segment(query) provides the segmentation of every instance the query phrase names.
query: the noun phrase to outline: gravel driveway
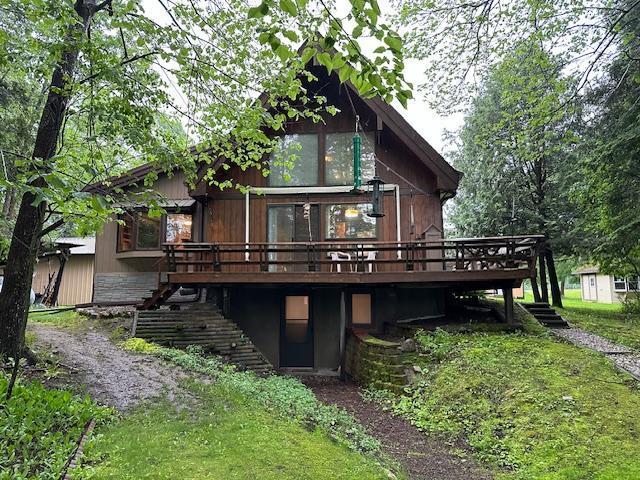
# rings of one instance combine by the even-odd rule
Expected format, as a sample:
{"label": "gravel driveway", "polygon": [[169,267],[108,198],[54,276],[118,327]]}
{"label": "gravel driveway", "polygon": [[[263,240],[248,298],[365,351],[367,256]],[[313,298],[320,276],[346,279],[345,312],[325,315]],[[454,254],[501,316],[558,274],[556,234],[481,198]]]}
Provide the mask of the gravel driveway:
{"label": "gravel driveway", "polygon": [[178,381],[186,376],[180,369],[168,366],[160,360],[147,355],[140,355],[128,352],[113,345],[104,333],[96,330],[90,330],[81,334],[43,324],[29,323],[29,330],[36,334],[36,346],[42,346],[60,356],[64,364],[72,368],[78,376],[77,380],[86,387],[88,393],[98,402],[115,407],[121,411],[127,410],[146,400],[166,394],[168,399],[179,403],[191,396],[178,385]]}

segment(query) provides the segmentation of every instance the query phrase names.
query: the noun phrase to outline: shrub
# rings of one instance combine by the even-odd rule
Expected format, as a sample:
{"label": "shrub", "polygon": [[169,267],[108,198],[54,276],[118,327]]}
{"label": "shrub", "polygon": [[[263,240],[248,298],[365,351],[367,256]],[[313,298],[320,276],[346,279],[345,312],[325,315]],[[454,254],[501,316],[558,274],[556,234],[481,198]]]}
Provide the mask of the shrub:
{"label": "shrub", "polygon": [[[66,462],[72,453],[87,422],[93,418],[100,422],[105,421],[111,417],[113,410],[98,406],[87,397],[81,398],[68,391],[49,390],[37,382],[24,383],[17,381],[10,400],[0,404],[0,469],[0,479],[58,479]],[[0,397],[4,399],[9,378],[0,374]]]}

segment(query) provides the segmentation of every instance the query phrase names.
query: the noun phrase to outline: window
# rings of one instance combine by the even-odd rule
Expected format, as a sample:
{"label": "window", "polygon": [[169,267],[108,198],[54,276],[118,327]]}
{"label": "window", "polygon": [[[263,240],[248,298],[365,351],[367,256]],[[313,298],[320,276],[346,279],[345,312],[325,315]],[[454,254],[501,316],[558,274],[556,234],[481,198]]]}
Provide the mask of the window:
{"label": "window", "polygon": [[625,278],[623,277],[614,277],[614,290],[617,291],[622,292],[626,292],[627,290],[627,283]]}
{"label": "window", "polygon": [[590,285],[591,287],[595,287],[595,279],[596,278],[592,277],[590,279]]}
{"label": "window", "polygon": [[[328,185],[349,185],[353,184],[353,133],[332,133],[326,135],[325,160],[325,183]],[[361,141],[361,177],[363,185],[375,175],[375,137],[373,132],[360,133]]]}
{"label": "window", "polygon": [[268,178],[270,186],[309,186],[318,185],[318,134],[294,134],[292,135],[286,135],[281,138],[279,148],[271,154],[269,165],[270,173]]}
{"label": "window", "polygon": [[136,249],[156,249],[160,247],[160,218],[156,217],[153,218],[143,213],[137,215],[137,226]]}
{"label": "window", "polygon": [[161,217],[150,217],[146,212],[128,212],[118,217],[121,222],[118,226],[117,247],[118,252],[138,250],[155,250],[160,249],[162,241],[174,243],[192,240],[192,215],[181,213],[169,213]]}
{"label": "window", "polygon": [[179,213],[167,213],[165,242],[170,243],[177,243],[192,240],[192,215]]}
{"label": "window", "polygon": [[367,293],[362,294],[352,294],[351,298],[352,302],[352,324],[357,325],[370,325],[372,321],[371,295]]}
{"label": "window", "polygon": [[360,204],[335,204],[326,206],[326,223],[327,229],[326,236],[330,239],[370,239],[376,237],[376,219],[368,216],[367,213],[372,212],[372,205],[368,203],[362,203]]}
{"label": "window", "polygon": [[285,296],[285,334],[287,342],[294,343],[304,343],[307,339],[309,331],[309,297],[306,295],[298,295],[294,296]]}

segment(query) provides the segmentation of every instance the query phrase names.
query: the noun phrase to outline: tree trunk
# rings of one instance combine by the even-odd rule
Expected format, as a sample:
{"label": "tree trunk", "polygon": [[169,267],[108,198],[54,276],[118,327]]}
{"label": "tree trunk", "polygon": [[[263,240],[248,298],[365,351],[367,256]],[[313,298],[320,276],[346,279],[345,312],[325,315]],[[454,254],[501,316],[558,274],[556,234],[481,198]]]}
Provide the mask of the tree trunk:
{"label": "tree trunk", "polygon": [[552,250],[548,246],[545,250],[545,258],[548,269],[550,285],[552,300],[552,304],[554,307],[563,308],[562,297],[558,282]]}
{"label": "tree trunk", "polygon": [[[28,191],[22,196],[6,263],[3,287],[0,293],[0,357],[18,357],[22,354],[32,278],[45,214],[46,202],[38,199],[34,193]],[[65,39],[66,45],[53,72],[48,94],[39,123],[32,158],[45,160],[40,168],[46,173],[50,167],[46,161],[54,156],[67,108],[69,85],[74,75],[79,52],[78,37],[86,34],[91,19],[96,10],[95,0],[76,0],[74,7],[81,21],[69,26]],[[38,177],[30,184],[37,189],[47,186],[44,177]]]}
{"label": "tree trunk", "polygon": [[548,291],[546,270],[545,263],[545,257],[543,251],[539,255],[539,271],[540,279],[541,297],[541,301],[545,303],[549,303],[549,296]]}

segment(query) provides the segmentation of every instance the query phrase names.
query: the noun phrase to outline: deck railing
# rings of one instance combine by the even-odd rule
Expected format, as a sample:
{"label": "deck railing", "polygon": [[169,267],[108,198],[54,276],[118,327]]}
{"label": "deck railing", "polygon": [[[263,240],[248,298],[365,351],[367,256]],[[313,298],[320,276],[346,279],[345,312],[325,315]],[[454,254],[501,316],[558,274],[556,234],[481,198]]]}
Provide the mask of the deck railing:
{"label": "deck railing", "polygon": [[522,236],[423,240],[399,242],[372,242],[366,241],[332,242],[288,242],[284,243],[270,242],[246,243],[167,243],[163,245],[167,271],[172,272],[356,272],[374,273],[380,271],[389,272],[441,270],[491,270],[528,269],[534,271],[536,258],[544,241],[543,235]]}

